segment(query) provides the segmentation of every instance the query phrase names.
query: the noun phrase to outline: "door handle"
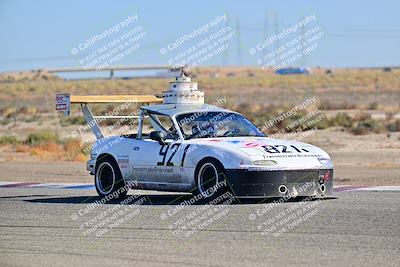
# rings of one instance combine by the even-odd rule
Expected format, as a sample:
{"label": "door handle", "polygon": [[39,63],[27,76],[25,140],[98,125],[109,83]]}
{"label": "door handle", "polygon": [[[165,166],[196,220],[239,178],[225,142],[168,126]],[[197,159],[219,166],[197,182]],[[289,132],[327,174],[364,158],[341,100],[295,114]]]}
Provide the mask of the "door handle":
{"label": "door handle", "polygon": [[137,151],[137,150],[141,149],[137,146],[136,146],[132,148],[134,149],[133,150]]}

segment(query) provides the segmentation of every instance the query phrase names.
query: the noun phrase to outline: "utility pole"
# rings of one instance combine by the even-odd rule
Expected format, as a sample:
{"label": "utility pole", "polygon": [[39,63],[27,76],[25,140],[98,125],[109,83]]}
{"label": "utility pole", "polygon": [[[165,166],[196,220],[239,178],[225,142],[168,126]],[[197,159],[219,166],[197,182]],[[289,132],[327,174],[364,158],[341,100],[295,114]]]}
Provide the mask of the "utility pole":
{"label": "utility pole", "polygon": [[[229,43],[228,46],[223,52],[223,66],[224,66],[228,65],[229,57]],[[229,13],[226,12],[225,15],[226,13],[226,20],[225,27],[229,27],[230,26]]]}
{"label": "utility pole", "polygon": [[[300,38],[302,50],[301,51],[302,55],[301,58],[301,66],[299,67],[305,67],[306,62],[305,61],[305,47],[304,38],[305,30],[305,26],[306,25],[302,24],[301,29],[301,34]],[[305,16],[303,16],[302,20],[306,19],[305,18]]]}
{"label": "utility pole", "polygon": [[379,80],[378,73],[375,78],[375,101],[377,106],[379,103],[379,97],[380,93]]}
{"label": "utility pole", "polygon": [[[268,26],[269,28],[268,21],[268,10],[266,10],[265,13],[264,30],[264,40],[267,40],[268,36]],[[267,93],[266,89],[267,89],[264,85],[263,91],[264,91],[263,93],[264,101],[262,102],[266,103],[267,99]],[[265,54],[268,54],[268,46],[265,50]],[[267,63],[266,61],[264,64]]]}
{"label": "utility pole", "polygon": [[267,9],[265,13],[264,28],[264,38],[262,39],[266,40],[268,37],[268,13]]}
{"label": "utility pole", "polygon": [[[278,14],[279,13],[275,12],[274,17],[274,24],[275,32],[275,36],[278,36],[279,32],[278,19]],[[275,61],[275,65],[279,65],[278,58],[276,56],[276,52],[279,47],[279,40],[278,38],[275,42],[274,51],[275,51],[275,55],[274,57]]]}
{"label": "utility pole", "polygon": [[240,26],[239,16],[237,16],[236,19],[236,27],[237,45],[237,65],[241,65],[242,61],[241,46]]}

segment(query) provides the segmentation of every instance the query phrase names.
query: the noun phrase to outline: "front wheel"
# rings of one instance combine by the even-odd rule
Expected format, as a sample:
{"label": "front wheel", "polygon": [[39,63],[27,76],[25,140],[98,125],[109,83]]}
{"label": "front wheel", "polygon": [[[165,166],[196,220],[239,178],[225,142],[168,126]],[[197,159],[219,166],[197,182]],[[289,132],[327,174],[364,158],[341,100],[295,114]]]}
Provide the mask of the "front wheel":
{"label": "front wheel", "polygon": [[123,179],[122,175],[117,164],[114,159],[108,157],[99,160],[96,165],[95,175],[94,180],[95,178],[95,184],[96,190],[98,194],[101,198],[106,198],[107,201],[113,199],[121,199],[125,198],[127,194],[128,188],[125,187],[125,183]]}
{"label": "front wheel", "polygon": [[196,193],[201,194],[202,198],[209,200],[220,196],[225,193],[229,192],[229,185],[225,174],[225,170],[220,162],[211,158],[200,161],[196,168],[195,175],[195,179],[197,184]]}

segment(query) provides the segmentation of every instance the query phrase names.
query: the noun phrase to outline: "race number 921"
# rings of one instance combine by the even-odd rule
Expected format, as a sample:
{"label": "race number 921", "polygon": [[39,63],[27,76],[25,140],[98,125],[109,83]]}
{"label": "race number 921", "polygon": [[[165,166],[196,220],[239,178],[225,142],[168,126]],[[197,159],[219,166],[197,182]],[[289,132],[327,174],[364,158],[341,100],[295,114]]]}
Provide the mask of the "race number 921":
{"label": "race number 921", "polygon": [[296,153],[311,152],[303,148],[299,148],[293,145],[288,146],[284,145],[266,145],[262,147],[264,148],[264,150],[268,153],[274,154],[275,153]]}

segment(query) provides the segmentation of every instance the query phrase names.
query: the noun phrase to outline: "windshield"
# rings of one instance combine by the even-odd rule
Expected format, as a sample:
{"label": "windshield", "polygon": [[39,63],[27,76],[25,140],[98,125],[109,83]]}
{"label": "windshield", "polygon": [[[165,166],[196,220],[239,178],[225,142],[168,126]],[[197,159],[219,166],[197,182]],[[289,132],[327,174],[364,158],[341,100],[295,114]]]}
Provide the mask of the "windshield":
{"label": "windshield", "polygon": [[229,137],[250,136],[265,137],[265,135],[254,125],[248,120],[239,114],[228,112],[200,112],[196,113],[190,113],[179,115],[176,118],[185,139],[216,137]]}

